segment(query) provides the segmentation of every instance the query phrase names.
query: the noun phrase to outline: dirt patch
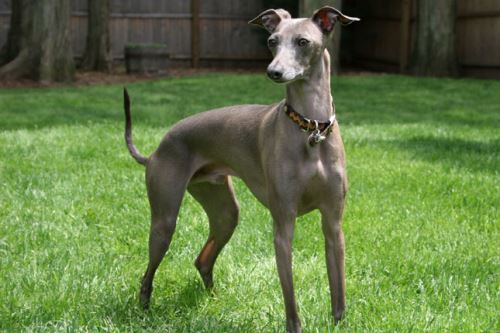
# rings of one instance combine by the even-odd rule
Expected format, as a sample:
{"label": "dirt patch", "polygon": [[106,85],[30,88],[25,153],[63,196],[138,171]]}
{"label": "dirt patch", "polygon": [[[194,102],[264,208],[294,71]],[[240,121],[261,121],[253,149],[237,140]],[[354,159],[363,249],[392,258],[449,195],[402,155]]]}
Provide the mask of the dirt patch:
{"label": "dirt patch", "polygon": [[119,83],[125,83],[151,79],[151,77],[144,75],[127,75],[123,73],[113,73],[91,72],[82,72],[78,71],[75,76],[75,81],[68,83],[53,83],[55,82],[45,83],[27,79],[11,80],[4,80],[0,82],[0,88],[34,88],[53,87],[72,86],[95,85]]}
{"label": "dirt patch", "polygon": [[195,69],[188,68],[184,69],[175,69],[171,70],[166,74],[159,75],[151,74],[128,74],[123,70],[119,70],[107,73],[106,72],[84,71],[77,71],[75,77],[75,81],[68,83],[43,83],[27,79],[13,80],[4,80],[0,81],[0,88],[35,88],[52,87],[75,86],[98,85],[118,84],[167,78],[190,76],[194,76],[209,73],[252,73],[263,72],[258,70],[238,69],[231,69],[209,68]]}
{"label": "dirt patch", "polygon": [[[34,88],[53,87],[76,86],[98,85],[119,84],[142,81],[163,79],[164,78],[171,78],[200,75],[210,73],[223,73],[246,74],[264,74],[264,69],[235,69],[213,68],[203,68],[197,69],[189,68],[171,69],[167,74],[158,75],[150,74],[127,74],[124,69],[119,69],[108,73],[91,71],[77,71],[75,77],[75,81],[68,83],[42,83],[35,81],[26,79],[16,80],[6,80],[0,81],[0,88]],[[360,76],[379,75],[384,73],[352,69],[342,70],[341,75],[350,76]]]}

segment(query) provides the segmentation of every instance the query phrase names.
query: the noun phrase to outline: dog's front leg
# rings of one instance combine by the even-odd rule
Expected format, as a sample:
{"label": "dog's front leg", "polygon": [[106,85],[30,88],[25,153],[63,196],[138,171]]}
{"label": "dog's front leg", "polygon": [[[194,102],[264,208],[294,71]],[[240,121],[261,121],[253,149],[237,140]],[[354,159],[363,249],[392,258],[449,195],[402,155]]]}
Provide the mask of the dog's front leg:
{"label": "dog's front leg", "polygon": [[345,310],[345,282],[344,263],[345,249],[341,218],[343,202],[343,198],[338,201],[331,208],[322,211],[322,225],[325,241],[325,249],[327,270],[330,289],[332,312],[336,323],[341,320]]}
{"label": "dog's front leg", "polygon": [[271,211],[274,221],[274,243],[276,258],[278,272],[283,294],[285,306],[287,332],[294,333],[301,333],[301,325],[299,320],[293,286],[292,263],[292,245],[294,226],[296,215],[292,209],[286,209],[284,204],[277,204]]}

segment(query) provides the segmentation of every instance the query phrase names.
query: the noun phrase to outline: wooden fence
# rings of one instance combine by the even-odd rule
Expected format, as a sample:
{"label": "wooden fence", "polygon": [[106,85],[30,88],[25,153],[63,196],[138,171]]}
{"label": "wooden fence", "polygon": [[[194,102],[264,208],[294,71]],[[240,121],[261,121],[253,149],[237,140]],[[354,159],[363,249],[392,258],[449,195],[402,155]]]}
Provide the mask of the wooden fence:
{"label": "wooden fence", "polygon": [[[416,25],[416,0],[344,0],[344,8],[347,14],[359,15],[362,19],[361,24],[356,24],[349,27],[348,38],[350,44],[346,46],[352,64],[375,70],[382,70],[395,72],[407,70],[413,48]],[[457,56],[463,75],[467,76],[489,78],[500,78],[500,0],[457,0]]]}
{"label": "wooden fence", "polygon": [[[150,43],[161,43],[167,45],[172,59],[176,66],[190,65],[194,62],[201,65],[214,64],[219,66],[234,65],[241,66],[250,65],[269,59],[269,53],[265,45],[265,34],[258,28],[249,26],[247,22],[263,10],[263,1],[231,0],[111,0],[110,30],[111,50],[113,59],[121,61],[124,57],[124,48],[125,44]],[[71,27],[73,52],[76,58],[82,57],[85,48],[87,31],[87,0],[70,0],[72,7]],[[5,42],[10,18],[10,2],[16,0],[0,0],[0,46]]]}
{"label": "wooden fence", "polygon": [[[247,21],[265,9],[262,0],[111,0],[111,14],[110,25],[112,56],[116,61],[124,58],[124,46],[128,43],[163,43],[167,45],[175,66],[188,66],[192,64],[226,66],[252,66],[270,59],[265,44],[266,33],[257,28],[248,26]],[[411,55],[415,33],[416,0],[343,0],[343,9],[348,14],[361,16],[362,21],[343,30],[343,48],[340,54],[348,57],[353,65],[361,65],[373,70],[405,71]],[[457,51],[462,73],[468,76],[500,78],[500,0],[458,0],[457,29]],[[72,4],[72,40],[75,57],[81,57],[85,48],[87,29],[87,0],[70,0]],[[11,0],[0,0],[0,46],[5,42],[9,24]]]}

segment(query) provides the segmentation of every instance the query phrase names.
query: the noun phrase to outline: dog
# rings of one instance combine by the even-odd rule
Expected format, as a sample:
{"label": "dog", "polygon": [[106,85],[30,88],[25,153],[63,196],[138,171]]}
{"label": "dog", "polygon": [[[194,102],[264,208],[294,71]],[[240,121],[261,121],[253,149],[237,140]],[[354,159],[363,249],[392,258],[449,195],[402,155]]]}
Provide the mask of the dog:
{"label": "dog", "polygon": [[186,190],[201,204],[209,219],[209,236],[195,262],[206,289],[213,287],[213,267],[219,254],[232,235],[238,223],[239,207],[234,191],[231,176],[239,177],[262,204],[269,209],[273,219],[273,231],[276,260],[286,313],[287,332],[301,332],[292,278],[292,242],[296,218],[315,209],[320,210],[325,241],[326,263],[331,294],[332,313],[336,323],[340,320],[345,310],[344,241],[342,227],[342,216],[347,188],[344,148],[335,114],[335,108],[330,90],[330,56],[325,46],[337,22],[347,25],[360,19],[344,15],[335,8],[327,6],[319,9],[309,18],[292,19],[290,14],[282,9],[268,9],[248,23],[262,27],[271,33],[267,44],[274,58],[267,69],[267,76],[275,82],[286,84],[286,99],[271,105],[242,105],[225,107],[197,114],[180,121],[168,131],[155,151],[148,157],[142,156],[132,142],[132,126],[129,95],[124,89],[125,139],[129,152],[136,161],[146,167],[146,182],[151,211],[151,225],[149,239],[149,260],[140,291],[140,302],[145,309],[149,307],[155,273],[170,245],[182,199]]}

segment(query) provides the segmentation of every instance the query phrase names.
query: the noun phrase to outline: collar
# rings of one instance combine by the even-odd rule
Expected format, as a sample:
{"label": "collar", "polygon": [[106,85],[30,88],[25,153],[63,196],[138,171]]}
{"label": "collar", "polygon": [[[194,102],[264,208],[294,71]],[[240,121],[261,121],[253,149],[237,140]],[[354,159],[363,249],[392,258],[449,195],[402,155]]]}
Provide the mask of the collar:
{"label": "collar", "polygon": [[306,117],[300,113],[294,110],[292,106],[285,102],[283,109],[286,114],[293,122],[299,126],[301,130],[305,132],[312,133],[308,139],[309,144],[312,146],[324,140],[331,132],[336,119],[335,107],[332,103],[333,111],[332,115],[328,121],[324,122],[320,122],[316,120],[312,120]]}

